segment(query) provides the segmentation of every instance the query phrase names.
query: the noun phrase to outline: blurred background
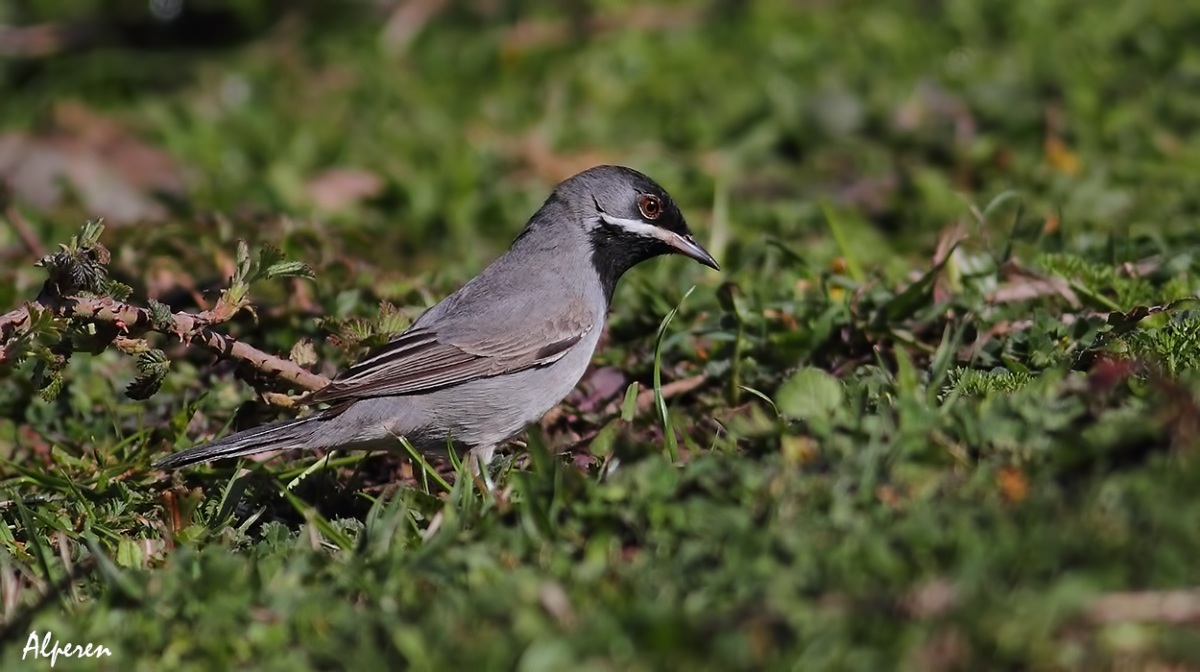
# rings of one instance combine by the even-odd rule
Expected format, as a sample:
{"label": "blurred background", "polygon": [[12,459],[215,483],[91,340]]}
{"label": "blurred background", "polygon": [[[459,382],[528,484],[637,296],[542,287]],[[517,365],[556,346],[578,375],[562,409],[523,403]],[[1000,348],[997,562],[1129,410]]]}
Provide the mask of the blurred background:
{"label": "blurred background", "polygon": [[800,241],[825,231],[818,205],[822,198],[853,213],[871,233],[892,239],[879,250],[918,250],[974,204],[1016,189],[1039,215],[1061,212],[1068,225],[1100,229],[1170,224],[1196,212],[1200,100],[1200,53],[1191,37],[1200,27],[1200,14],[1185,3],[1159,0],[1095,3],[1055,0],[1016,4],[973,0],[849,2],[764,0],[679,2],[439,0],[11,0],[0,5],[0,128],[0,175],[39,226],[72,228],[83,217],[102,215],[114,226],[188,222],[222,211],[240,228],[262,213],[314,219],[371,243],[355,253],[423,267],[453,250],[480,264],[509,239],[555,181],[600,161],[630,164],[649,173],[675,194],[699,229],[710,227],[714,200],[727,204],[733,253],[767,234]]}
{"label": "blurred background", "polygon": [[[209,308],[234,271],[238,238],[312,265],[317,279],[265,280],[252,288],[257,315],[243,313],[219,329],[275,354],[311,340],[300,358],[327,376],[461,284],[502,251],[559,180],[596,163],[629,164],[670,190],[722,273],[670,258],[642,265],[623,279],[593,371],[543,427],[547,445],[574,457],[507,472],[504,498],[447,497],[385,456],[282,460],[246,475],[230,464],[168,476],[147,469],[152,459],[217,434],[259,409],[231,365],[165,336],[153,340],[170,362],[158,395],[136,402],[121,394],[138,372],[134,359],[112,350],[70,358],[57,399],[39,398],[32,362],[0,370],[0,555],[0,621],[23,639],[25,615],[63,639],[123,647],[113,669],[235,668],[393,669],[401,659],[416,669],[721,669],[1196,669],[1200,491],[1200,313],[1192,310],[1200,281],[1200,3],[1190,0],[693,0],[4,0],[0,11],[0,313],[35,296],[46,275],[32,263],[101,216],[113,274],[141,305],[150,297],[187,312]],[[647,403],[625,424],[620,417],[626,385],[637,382]],[[649,394],[660,368],[673,393],[658,417]]]}

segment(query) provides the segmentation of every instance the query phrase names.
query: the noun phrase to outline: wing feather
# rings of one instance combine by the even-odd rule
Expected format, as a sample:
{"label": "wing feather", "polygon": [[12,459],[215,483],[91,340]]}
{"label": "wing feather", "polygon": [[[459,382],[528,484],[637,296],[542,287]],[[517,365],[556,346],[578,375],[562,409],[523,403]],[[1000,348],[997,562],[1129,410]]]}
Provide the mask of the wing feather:
{"label": "wing feather", "polygon": [[[500,338],[444,337],[431,328],[416,325],[393,340],[370,353],[360,361],[344,371],[328,385],[306,398],[304,403],[334,403],[362,398],[420,393],[464,383],[469,381],[547,365],[557,361],[574,345],[580,342],[592,327],[577,313],[575,318],[558,317],[542,325]],[[547,342],[547,332],[555,335]]]}

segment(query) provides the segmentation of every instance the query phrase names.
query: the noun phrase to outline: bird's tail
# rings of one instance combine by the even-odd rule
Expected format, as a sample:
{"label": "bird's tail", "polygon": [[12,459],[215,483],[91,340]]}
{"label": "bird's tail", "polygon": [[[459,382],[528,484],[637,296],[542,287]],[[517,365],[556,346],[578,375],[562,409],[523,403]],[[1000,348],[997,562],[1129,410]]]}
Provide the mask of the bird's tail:
{"label": "bird's tail", "polygon": [[279,421],[233,434],[222,439],[190,448],[171,455],[151,465],[155,469],[177,469],[215,460],[245,456],[268,451],[316,447],[312,442],[317,429],[313,423],[321,418],[318,414],[304,418]]}

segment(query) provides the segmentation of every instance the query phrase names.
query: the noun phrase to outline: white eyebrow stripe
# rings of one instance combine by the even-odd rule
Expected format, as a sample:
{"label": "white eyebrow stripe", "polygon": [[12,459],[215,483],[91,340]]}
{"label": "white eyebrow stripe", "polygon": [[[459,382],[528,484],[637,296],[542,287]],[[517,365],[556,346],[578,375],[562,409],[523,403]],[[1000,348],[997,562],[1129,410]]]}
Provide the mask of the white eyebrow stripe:
{"label": "white eyebrow stripe", "polygon": [[620,228],[631,234],[654,239],[670,243],[674,237],[673,233],[660,227],[638,220],[615,217],[605,213],[601,213],[601,219],[607,223]]}

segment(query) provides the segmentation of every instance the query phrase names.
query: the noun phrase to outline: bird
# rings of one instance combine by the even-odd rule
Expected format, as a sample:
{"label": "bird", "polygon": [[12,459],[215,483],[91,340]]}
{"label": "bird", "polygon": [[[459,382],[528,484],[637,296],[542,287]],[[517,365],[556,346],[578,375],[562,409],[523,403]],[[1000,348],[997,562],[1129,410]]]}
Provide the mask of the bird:
{"label": "bird", "polygon": [[474,278],[421,314],[406,330],[339,373],[326,386],[298,400],[301,405],[328,405],[304,417],[273,422],[177,452],[155,463],[152,468],[172,470],[217,460],[280,450],[397,450],[401,436],[425,456],[447,456],[450,449],[472,460],[475,469],[484,473],[496,450],[560,403],[582,379],[596,350],[620,277],[638,264],[661,255],[679,254],[720,272],[718,262],[696,240],[677,205],[664,188],[643,173],[625,166],[597,165],[560,182],[504,252]]}

